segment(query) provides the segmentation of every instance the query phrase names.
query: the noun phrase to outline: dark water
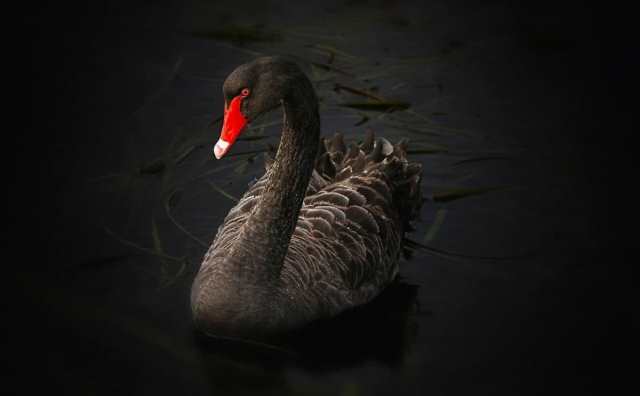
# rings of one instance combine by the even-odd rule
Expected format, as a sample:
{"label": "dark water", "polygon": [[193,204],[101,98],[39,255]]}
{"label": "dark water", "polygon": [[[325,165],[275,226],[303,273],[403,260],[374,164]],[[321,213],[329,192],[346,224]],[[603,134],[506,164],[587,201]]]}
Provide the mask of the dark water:
{"label": "dark water", "polygon": [[[617,386],[603,371],[603,363],[615,361],[609,341],[617,336],[612,327],[624,320],[619,285],[612,286],[618,263],[627,256],[611,246],[611,203],[604,182],[612,180],[603,166],[612,160],[602,143],[599,101],[603,71],[598,13],[585,8],[537,3],[515,7],[499,2],[373,2],[348,1],[298,5],[281,2],[260,2],[65,6],[30,9],[24,18],[31,48],[31,127],[15,146],[16,162],[30,177],[17,173],[14,191],[34,191],[11,197],[29,209],[9,214],[13,231],[26,237],[26,260],[19,266],[16,317],[18,369],[27,374],[22,387],[44,383],[67,394],[460,394],[536,394],[553,392],[592,393],[598,385]],[[324,135],[339,131],[357,141],[368,127],[391,141],[411,137],[414,160],[423,163],[425,204],[421,223],[411,238],[448,253],[448,257],[421,252],[402,266],[400,279],[372,304],[263,346],[203,338],[192,330],[188,302],[190,285],[207,246],[234,200],[263,169],[261,151],[277,143],[279,113],[260,121],[222,162],[212,159],[222,109],[221,82],[234,67],[261,54],[288,54],[305,64],[319,92]],[[353,109],[339,104],[366,102],[366,98],[342,86],[410,104],[408,109],[386,112]],[[37,164],[23,163],[38,150]]]}

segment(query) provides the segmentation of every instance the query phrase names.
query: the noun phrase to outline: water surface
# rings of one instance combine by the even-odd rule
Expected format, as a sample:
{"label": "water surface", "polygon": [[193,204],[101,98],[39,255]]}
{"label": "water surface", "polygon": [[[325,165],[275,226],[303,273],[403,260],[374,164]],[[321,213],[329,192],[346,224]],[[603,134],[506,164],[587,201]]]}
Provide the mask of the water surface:
{"label": "water surface", "polygon": [[[591,296],[599,278],[591,262],[600,253],[594,226],[592,190],[582,157],[586,151],[581,132],[590,127],[591,99],[574,67],[593,55],[588,20],[578,20],[569,29],[562,19],[568,10],[549,15],[542,6],[520,11],[494,1],[471,6],[455,2],[401,3],[327,2],[304,6],[272,1],[216,5],[201,1],[182,5],[112,6],[80,23],[87,35],[64,32],[63,42],[84,48],[71,53],[57,79],[77,82],[61,90],[53,127],[70,131],[52,136],[45,185],[55,193],[44,227],[47,264],[22,280],[22,293],[48,334],[39,368],[68,394],[341,394],[536,394],[554,389],[589,390],[594,380],[591,361],[610,315],[584,326],[595,304]],[[275,346],[253,345],[207,339],[193,332],[188,294],[203,255],[225,215],[250,182],[263,173],[262,152],[277,144],[280,113],[255,122],[224,160],[215,161],[211,150],[218,136],[223,106],[221,87],[226,75],[240,64],[265,53],[294,56],[308,71],[321,99],[322,132],[327,136],[339,131],[357,142],[368,128],[392,141],[411,138],[412,160],[423,163],[425,203],[419,228],[411,237],[446,254],[420,253],[402,265],[399,281],[368,306],[288,336]]]}

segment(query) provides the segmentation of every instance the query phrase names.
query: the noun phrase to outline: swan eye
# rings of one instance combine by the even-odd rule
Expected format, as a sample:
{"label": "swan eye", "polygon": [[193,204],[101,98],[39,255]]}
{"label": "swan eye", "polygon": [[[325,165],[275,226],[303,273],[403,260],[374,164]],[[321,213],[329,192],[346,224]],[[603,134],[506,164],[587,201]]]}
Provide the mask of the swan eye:
{"label": "swan eye", "polygon": [[250,90],[248,88],[244,88],[243,90],[242,88],[241,94],[243,97],[247,97],[250,93]]}

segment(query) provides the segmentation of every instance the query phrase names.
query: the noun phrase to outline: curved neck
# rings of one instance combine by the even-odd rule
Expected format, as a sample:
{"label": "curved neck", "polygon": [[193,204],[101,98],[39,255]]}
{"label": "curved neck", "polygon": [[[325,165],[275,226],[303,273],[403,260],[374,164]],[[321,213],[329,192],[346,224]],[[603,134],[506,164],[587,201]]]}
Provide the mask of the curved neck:
{"label": "curved neck", "polygon": [[268,173],[266,185],[259,202],[245,223],[236,242],[229,255],[231,259],[239,265],[252,267],[250,271],[243,272],[262,281],[266,279],[276,279],[279,275],[309,182],[312,174],[320,136],[318,108],[317,100],[310,82],[305,78],[282,102],[284,113],[284,123],[281,138],[275,160]]}

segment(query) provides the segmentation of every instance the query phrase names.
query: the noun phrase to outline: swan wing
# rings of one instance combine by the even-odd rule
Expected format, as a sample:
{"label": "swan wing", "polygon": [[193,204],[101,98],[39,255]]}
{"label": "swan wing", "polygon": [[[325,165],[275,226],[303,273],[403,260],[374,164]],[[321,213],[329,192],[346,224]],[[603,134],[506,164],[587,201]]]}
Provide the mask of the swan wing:
{"label": "swan wing", "polygon": [[421,168],[419,164],[411,163],[406,159],[405,142],[394,145],[383,139],[376,141],[370,133],[359,146],[354,144],[347,148],[342,141],[341,135],[337,134],[332,140],[324,139],[318,159],[315,172],[323,182],[316,185],[321,186],[314,194],[308,194],[301,209],[297,225],[291,240],[281,277],[289,287],[301,289],[291,295],[306,294],[314,310],[324,310],[328,316],[343,310],[369,301],[382,291],[398,274],[400,254],[404,252],[402,241],[405,232],[411,229],[411,221],[415,219],[422,203],[419,184]]}

